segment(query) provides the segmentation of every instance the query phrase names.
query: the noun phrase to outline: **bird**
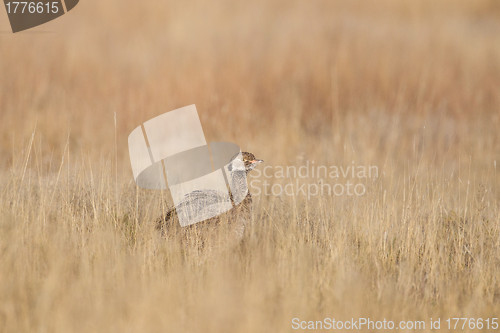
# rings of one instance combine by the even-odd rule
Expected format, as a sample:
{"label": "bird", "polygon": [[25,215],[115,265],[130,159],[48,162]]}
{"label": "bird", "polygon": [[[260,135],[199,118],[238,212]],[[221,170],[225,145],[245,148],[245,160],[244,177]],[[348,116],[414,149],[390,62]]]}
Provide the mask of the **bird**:
{"label": "bird", "polygon": [[182,234],[181,239],[190,243],[194,243],[199,246],[206,247],[208,243],[215,243],[211,239],[218,232],[222,230],[228,231],[223,233],[227,236],[221,240],[227,246],[232,246],[240,243],[243,238],[245,228],[251,220],[252,208],[252,197],[247,185],[246,181],[247,174],[253,170],[264,161],[256,158],[254,154],[247,152],[241,152],[232,157],[227,167],[229,174],[228,178],[230,191],[229,196],[233,207],[225,213],[194,224],[182,227],[179,222],[179,213],[188,213],[191,211],[209,210],[217,204],[224,201],[224,195],[218,191],[212,190],[196,190],[185,195],[183,200],[174,207],[169,208],[165,215],[160,217],[156,221],[156,228],[165,238],[171,235]]}

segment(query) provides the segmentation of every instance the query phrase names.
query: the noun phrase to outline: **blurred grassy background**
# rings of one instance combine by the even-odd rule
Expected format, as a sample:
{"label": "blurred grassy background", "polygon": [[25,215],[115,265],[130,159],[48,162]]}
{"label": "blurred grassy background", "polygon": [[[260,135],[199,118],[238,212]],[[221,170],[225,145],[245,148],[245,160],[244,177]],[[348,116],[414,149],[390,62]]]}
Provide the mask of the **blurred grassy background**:
{"label": "blurred grassy background", "polygon": [[[98,331],[289,331],[293,316],[314,320],[330,315],[348,318],[366,314],[386,318],[419,319],[433,316],[498,315],[500,298],[499,223],[500,179],[496,164],[500,156],[500,2],[493,0],[459,1],[293,1],[98,1],[86,0],[62,18],[23,33],[11,34],[5,11],[0,10],[0,253],[0,330],[13,332]],[[161,211],[159,195],[134,189],[127,148],[127,134],[142,122],[169,110],[196,103],[208,141],[232,141],[266,161],[268,165],[300,165],[306,160],[335,165],[370,164],[379,166],[381,175],[362,198],[317,198],[310,203],[302,198],[257,197],[254,226],[236,255],[225,255],[210,263],[157,239],[150,223]]]}

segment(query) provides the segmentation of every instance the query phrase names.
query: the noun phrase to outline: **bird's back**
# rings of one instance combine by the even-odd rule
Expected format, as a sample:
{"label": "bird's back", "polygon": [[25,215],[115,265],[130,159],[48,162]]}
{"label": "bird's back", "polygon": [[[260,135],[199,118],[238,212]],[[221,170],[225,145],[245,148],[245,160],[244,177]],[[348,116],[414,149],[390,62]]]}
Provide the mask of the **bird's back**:
{"label": "bird's back", "polygon": [[208,191],[194,191],[186,195],[183,201],[176,206],[168,210],[165,215],[157,220],[156,226],[161,232],[164,237],[179,237],[189,243],[195,243],[204,247],[214,242],[213,238],[216,237],[218,241],[230,246],[239,243],[243,237],[246,225],[250,222],[251,218],[252,199],[250,194],[248,193],[244,200],[240,203],[224,213],[208,219],[185,227],[181,227],[178,216],[180,210],[184,210],[183,213],[187,210],[203,210],[210,209],[218,203],[224,201],[224,196],[216,191],[210,190]]}

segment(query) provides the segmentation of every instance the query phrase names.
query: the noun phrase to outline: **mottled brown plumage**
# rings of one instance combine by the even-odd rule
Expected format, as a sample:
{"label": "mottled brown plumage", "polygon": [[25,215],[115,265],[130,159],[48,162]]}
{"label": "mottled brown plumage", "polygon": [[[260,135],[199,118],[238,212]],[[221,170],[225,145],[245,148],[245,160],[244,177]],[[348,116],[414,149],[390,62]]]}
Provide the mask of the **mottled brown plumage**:
{"label": "mottled brown plumage", "polygon": [[[233,205],[232,209],[221,215],[186,227],[181,227],[177,215],[176,208],[171,208],[165,215],[156,221],[156,228],[161,231],[163,236],[167,237],[181,233],[181,238],[190,243],[195,243],[204,247],[209,243],[213,243],[212,239],[214,234],[221,235],[225,237],[218,237],[219,241],[229,246],[234,245],[240,242],[243,236],[245,230],[245,226],[250,222],[252,210],[252,197],[248,190],[243,200],[233,197],[233,193],[230,193],[230,198]],[[244,152],[233,157],[228,166],[228,170],[231,174],[229,181],[232,188],[242,188],[246,189],[246,175],[263,161],[255,158],[252,153]],[[208,202],[216,202],[221,199],[221,195],[215,191],[195,191],[186,195],[185,200],[179,205],[199,205]]]}

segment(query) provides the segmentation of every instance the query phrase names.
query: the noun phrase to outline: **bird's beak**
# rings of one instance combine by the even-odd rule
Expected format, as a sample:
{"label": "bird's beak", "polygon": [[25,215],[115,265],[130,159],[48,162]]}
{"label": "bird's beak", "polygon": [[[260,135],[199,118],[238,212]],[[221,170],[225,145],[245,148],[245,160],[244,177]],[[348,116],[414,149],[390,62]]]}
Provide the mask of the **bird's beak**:
{"label": "bird's beak", "polygon": [[254,159],[256,160],[252,160],[251,163],[254,164],[259,164],[265,161],[258,159]]}

